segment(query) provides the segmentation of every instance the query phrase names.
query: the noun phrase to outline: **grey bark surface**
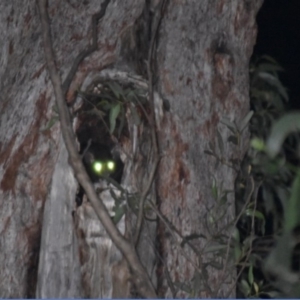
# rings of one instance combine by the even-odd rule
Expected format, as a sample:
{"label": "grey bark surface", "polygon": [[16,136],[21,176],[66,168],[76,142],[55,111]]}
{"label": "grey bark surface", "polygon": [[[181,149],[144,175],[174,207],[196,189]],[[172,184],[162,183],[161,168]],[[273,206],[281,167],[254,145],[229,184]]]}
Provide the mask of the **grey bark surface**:
{"label": "grey bark surface", "polygon": [[[202,298],[234,296],[234,289],[230,292],[235,280],[235,268],[231,263],[223,274],[224,253],[214,257],[209,253],[202,252],[204,245],[214,246],[209,240],[216,233],[230,236],[231,230],[220,230],[235,218],[233,194],[228,194],[228,203],[230,203],[225,216],[218,222],[207,224],[209,213],[216,204],[211,192],[213,175],[219,188],[222,182],[225,190],[233,190],[236,174],[232,169],[220,164],[215,168],[216,159],[203,153],[209,149],[209,142],[217,147],[218,139],[216,129],[218,128],[224,141],[224,151],[222,156],[227,159],[242,159],[248,142],[247,134],[242,137],[241,147],[238,151],[226,141],[229,131],[218,122],[224,117],[239,123],[249,110],[248,84],[248,65],[256,37],[256,29],[255,16],[263,1],[213,1],[209,0],[199,1],[171,1],[165,12],[160,29],[160,35],[157,54],[158,90],[169,103],[170,109],[164,116],[159,133],[159,144],[162,154],[158,172],[158,194],[161,211],[183,236],[198,235],[199,237],[190,241],[199,252],[194,252],[186,245],[182,250],[167,233],[165,227],[161,224],[160,237],[163,259],[163,266],[160,271],[160,297],[178,297],[183,298],[191,295]],[[172,289],[165,275],[167,270],[174,285]],[[190,289],[179,288],[187,283]],[[220,269],[211,266],[218,264]],[[207,239],[201,238],[200,235],[205,235]],[[181,255],[184,250],[187,256]],[[183,241],[178,236],[178,242]]]}
{"label": "grey bark surface", "polygon": [[0,5],[1,16],[0,27],[2,31],[0,45],[1,49],[0,76],[1,93],[0,98],[1,123],[0,128],[0,231],[1,235],[0,248],[0,297],[7,298],[34,297],[34,288],[36,283],[38,255],[40,242],[43,206],[47,196],[53,170],[52,166],[56,158],[56,140],[58,129],[54,130],[52,136],[48,136],[40,131],[49,118],[51,106],[51,98],[47,92],[45,82],[48,74],[43,69],[43,56],[39,42],[39,23],[34,1],[24,1],[21,6],[18,1],[2,1]]}
{"label": "grey bark surface", "polygon": [[[35,1],[0,1],[0,27],[3,32],[0,39],[1,54],[0,63],[0,85],[1,89],[0,102],[1,119],[0,140],[0,246],[0,296],[5,298],[34,297],[37,280],[37,273],[44,205],[49,193],[52,176],[60,145],[60,130],[57,123],[50,130],[42,131],[55,114],[52,108],[54,98],[45,63],[40,31],[40,21]],[[64,79],[78,53],[88,45],[91,34],[91,16],[101,8],[98,0],[81,2],[67,1],[49,1],[52,34],[57,64]],[[120,49],[120,37],[125,30],[132,25],[141,12],[143,3],[139,1],[129,1],[118,3],[112,0],[105,16],[99,25],[99,49],[81,65],[67,96],[68,101],[72,99],[77,88],[91,70],[101,69],[115,61]],[[69,233],[63,239],[69,237]]]}
{"label": "grey bark surface", "polygon": [[75,179],[73,171],[68,163],[68,154],[63,141],[61,139],[58,158],[54,169],[49,196],[45,204],[43,219],[41,246],[40,252],[38,276],[36,298],[61,298],[70,297],[82,298],[81,279],[78,245],[73,223],[72,213],[74,210],[75,205],[74,201],[78,184]]}
{"label": "grey bark surface", "polygon": [[[78,281],[78,256],[71,217],[72,209],[72,198],[75,193],[75,183],[60,136],[60,129],[58,123],[47,130],[43,130],[55,113],[52,107],[54,102],[53,92],[47,72],[41,43],[40,22],[35,1],[2,0],[0,4],[1,53],[0,62],[0,209],[0,297],[5,298],[35,297],[36,287],[38,297],[77,297],[82,295]],[[225,115],[233,120],[239,121],[248,111],[248,63],[256,36],[255,15],[262,1],[228,1],[189,1],[171,1],[164,12],[159,34],[157,58],[157,89],[170,105],[170,110],[157,117],[159,126],[159,143],[162,156],[156,182],[161,211],[184,236],[193,233],[206,233],[203,223],[207,209],[213,201],[210,194],[211,174],[228,189],[232,189],[236,173],[222,166],[214,170],[215,160],[203,153],[208,141],[216,142],[215,130],[221,117]],[[115,67],[131,72],[133,68],[129,61],[124,59],[124,46],[133,49],[137,46],[131,39],[132,31],[136,21],[141,15],[145,2],[138,0],[119,1],[111,0],[104,17],[98,24],[98,50],[81,64],[67,95],[67,102],[72,101],[76,91],[90,74],[95,74],[113,63]],[[58,1],[49,1],[52,35],[57,64],[64,79],[78,53],[88,45],[91,35],[91,16],[100,9],[99,1]],[[195,267],[184,258],[161,224],[158,233],[162,260],[158,280],[161,297],[173,297],[169,282],[190,282],[195,276]],[[149,260],[146,264],[154,284],[156,281],[156,273],[153,268],[155,252],[143,237],[152,239],[156,223],[148,236],[146,231],[141,233],[140,258]],[[211,289],[219,287],[220,271],[208,270]],[[239,153],[225,144],[224,157],[242,156],[244,149]],[[197,261],[197,256],[187,247],[183,247],[192,261]],[[231,220],[234,216],[233,199],[229,198],[232,204],[226,219]],[[194,296],[209,297],[214,295],[208,291],[199,291]],[[132,176],[128,183],[135,189],[139,185]],[[178,291],[177,298],[190,296],[188,292]],[[204,244],[197,239],[193,244],[200,249]],[[136,175],[142,180],[142,162]],[[225,139],[227,132],[220,127],[221,134]],[[166,279],[166,269],[171,280]],[[49,290],[56,283],[56,290]],[[128,150],[134,147],[129,143]]]}

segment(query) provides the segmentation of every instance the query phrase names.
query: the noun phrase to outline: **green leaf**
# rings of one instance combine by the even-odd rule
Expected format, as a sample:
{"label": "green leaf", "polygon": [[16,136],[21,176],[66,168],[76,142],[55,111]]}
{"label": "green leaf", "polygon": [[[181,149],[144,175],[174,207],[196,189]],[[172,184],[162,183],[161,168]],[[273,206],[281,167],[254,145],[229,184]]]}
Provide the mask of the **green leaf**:
{"label": "green leaf", "polygon": [[122,106],[120,116],[120,124],[118,130],[118,137],[120,137],[125,124],[125,115],[124,106]]}
{"label": "green leaf", "polygon": [[250,89],[251,98],[260,99],[262,98],[263,99],[267,100],[269,98],[270,92],[270,91],[261,90],[254,87]]}
{"label": "green leaf", "polygon": [[253,266],[252,262],[251,264],[248,271],[248,282],[251,284],[249,285],[253,285],[254,281]]}
{"label": "green leaf", "polygon": [[218,189],[216,184],[216,180],[217,179],[213,178],[212,187],[212,192],[213,198],[217,200],[218,198]]}
{"label": "green leaf", "polygon": [[88,113],[93,114],[97,116],[102,120],[105,115],[106,117],[106,113],[102,111],[101,110],[94,107],[93,109],[88,112]]}
{"label": "green leaf", "polygon": [[121,86],[116,82],[110,82],[112,83],[108,83],[108,85],[111,91],[113,92],[117,99],[120,99],[121,94],[123,97],[123,90]]}
{"label": "green leaf", "polygon": [[253,286],[256,294],[260,293],[259,292],[259,287],[257,283],[255,282],[253,282]]}
{"label": "green leaf", "polygon": [[221,156],[224,152],[224,145],[222,136],[217,128],[217,134],[218,144],[220,151]]}
{"label": "green leaf", "polygon": [[260,58],[260,60],[265,60],[269,61],[274,64],[279,65],[279,63],[272,57],[268,55],[262,55]]}
{"label": "green leaf", "polygon": [[51,118],[45,127],[45,128],[42,129],[42,132],[48,130],[58,121],[59,121],[59,117],[57,116],[55,116]]}
{"label": "green leaf", "polygon": [[138,100],[138,97],[134,90],[130,90],[127,94],[126,92],[126,101],[135,102],[135,100]]}
{"label": "green leaf", "polygon": [[116,120],[120,112],[121,108],[121,107],[120,103],[117,103],[116,105],[111,108],[109,116],[110,126],[110,133],[112,134],[114,132],[116,124]]}
{"label": "green leaf", "polygon": [[[276,194],[278,197],[282,206],[284,211],[287,209],[288,201],[291,193],[290,192],[287,187],[282,187],[278,186],[274,189],[276,190]],[[275,207],[275,202],[274,205]]]}
{"label": "green leaf", "polygon": [[243,131],[246,127],[251,119],[254,113],[254,111],[250,111],[241,122],[239,127],[239,131],[242,132],[243,132]]}
{"label": "green leaf", "polygon": [[273,63],[262,63],[260,64],[259,65],[257,69],[260,71],[269,72],[275,72],[284,71],[284,70],[280,65]]}
{"label": "green leaf", "polygon": [[115,201],[115,205],[118,206],[122,201],[116,194],[114,190],[115,189],[109,189],[111,196]]}
{"label": "green leaf", "polygon": [[292,230],[300,224],[300,171],[298,171],[297,175],[293,183],[291,193],[290,199],[289,199],[287,207],[284,213],[284,227],[285,231],[290,231]]}
{"label": "green leaf", "polygon": [[52,106],[52,110],[57,114],[58,114],[58,108],[57,104],[55,104]]}
{"label": "green leaf", "polygon": [[251,291],[251,288],[246,280],[242,279],[240,285],[239,283],[240,288],[246,298],[250,293]]}
{"label": "green leaf", "polygon": [[283,86],[277,77],[269,73],[264,72],[260,72],[259,75],[260,78],[264,80],[272,86],[275,87],[282,97],[287,101],[288,101],[288,97],[289,98],[285,88]]}
{"label": "green leaf", "polygon": [[237,133],[238,129],[235,123],[231,122],[228,118],[223,118],[223,119],[219,121],[223,124],[231,131],[235,134]]}
{"label": "green leaf", "polygon": [[203,252],[205,253],[216,252],[222,250],[226,250],[228,246],[226,245],[211,245],[207,247],[206,247]]}
{"label": "green leaf", "polygon": [[97,106],[99,106],[103,107],[108,105],[109,103],[107,100],[103,99],[101,101],[97,103]]}
{"label": "green leaf", "polygon": [[120,205],[119,206],[115,206],[113,210],[115,213],[114,218],[113,216],[113,220],[114,224],[118,224],[118,223],[121,219],[125,213],[125,207]]}
{"label": "green leaf", "polygon": [[287,114],[281,118],[272,126],[271,133],[267,141],[267,151],[272,158],[273,158],[279,153],[283,143],[287,136],[291,133],[300,130],[300,113],[298,112],[294,112]]}
{"label": "green leaf", "polygon": [[293,285],[299,286],[299,274],[291,269],[291,264],[293,256],[293,250],[297,243],[297,242],[294,238],[293,233],[289,231],[285,231],[278,239],[275,247],[268,256],[264,264],[264,274],[270,274],[275,278],[274,282],[278,284],[281,289],[287,291],[286,297],[291,298],[300,298],[291,294]]}
{"label": "green leaf", "polygon": [[281,97],[279,96],[281,95],[275,94],[274,93],[270,96],[272,105],[280,111],[283,111],[284,109],[284,102],[283,102]]}
{"label": "green leaf", "polygon": [[253,215],[257,218],[263,220],[261,221],[265,221],[265,219],[264,215],[260,212],[256,210],[251,209],[247,208],[245,212],[246,216],[253,216]]}
{"label": "green leaf", "polygon": [[247,210],[246,208],[245,215],[251,217],[253,216],[262,221],[261,228],[262,233],[264,234],[265,232],[265,226],[266,222],[265,217],[260,211],[251,209],[248,208]]}
{"label": "green leaf", "polygon": [[232,234],[232,236],[234,243],[233,253],[234,253],[235,262],[238,262],[240,259],[242,255],[242,251],[240,243],[240,233],[238,229],[236,228],[234,228],[234,230]]}
{"label": "green leaf", "polygon": [[233,240],[239,243],[240,241],[240,234],[238,229],[236,228],[234,228],[234,230],[232,234],[232,238],[235,239]]}
{"label": "green leaf", "polygon": [[265,149],[265,144],[263,140],[258,138],[253,138],[251,141],[251,145],[255,150],[260,151],[264,151]]}
{"label": "green leaf", "polygon": [[242,252],[240,244],[236,242],[234,246],[234,257],[236,262],[238,262],[240,259],[242,255]]}

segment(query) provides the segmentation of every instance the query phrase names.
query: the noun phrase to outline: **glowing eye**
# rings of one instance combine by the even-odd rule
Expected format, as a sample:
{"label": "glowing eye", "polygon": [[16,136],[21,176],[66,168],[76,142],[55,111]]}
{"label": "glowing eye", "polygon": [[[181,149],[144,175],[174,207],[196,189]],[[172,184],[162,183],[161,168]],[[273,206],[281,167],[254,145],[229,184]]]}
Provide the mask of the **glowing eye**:
{"label": "glowing eye", "polygon": [[93,167],[93,168],[96,173],[101,173],[101,172],[103,169],[103,164],[100,162],[94,162]]}
{"label": "glowing eye", "polygon": [[108,170],[112,171],[112,169],[113,171],[115,167],[115,163],[113,161],[109,161],[108,163],[107,161],[107,166]]}

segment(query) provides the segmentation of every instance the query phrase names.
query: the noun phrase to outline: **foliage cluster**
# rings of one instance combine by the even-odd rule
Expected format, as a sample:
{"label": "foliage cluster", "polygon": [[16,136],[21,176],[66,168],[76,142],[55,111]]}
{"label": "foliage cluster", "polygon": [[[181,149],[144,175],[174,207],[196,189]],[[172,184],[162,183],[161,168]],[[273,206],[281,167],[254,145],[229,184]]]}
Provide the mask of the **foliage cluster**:
{"label": "foliage cluster", "polygon": [[[298,287],[300,270],[298,244],[297,238],[300,219],[300,193],[299,144],[300,114],[296,112],[288,112],[286,106],[288,95],[277,74],[283,70],[275,60],[268,56],[263,56],[250,63],[250,96],[252,109],[254,113],[250,122],[251,146],[243,162],[248,166],[248,174],[242,175],[241,179],[248,183],[250,178],[253,183],[253,192],[251,196],[251,200],[247,203],[238,223],[239,236],[235,245],[239,250],[240,255],[237,269],[242,270],[238,285],[238,289],[245,297],[258,298],[264,297],[268,298],[281,297],[300,297],[300,291]],[[236,197],[237,202],[242,199]]]}
{"label": "foliage cluster", "polygon": [[[299,281],[300,277],[300,241],[299,237],[300,221],[300,177],[299,158],[300,141],[299,137],[300,121],[300,112],[287,112],[288,93],[280,81],[279,74],[284,69],[272,58],[266,55],[253,60],[250,65],[250,89],[251,111],[238,125],[226,118],[220,122],[227,127],[230,133],[226,143],[234,144],[239,150],[241,137],[248,124],[251,137],[251,143],[243,161],[228,159],[223,156],[224,143],[221,133],[217,132],[218,139],[216,146],[209,143],[209,149],[205,153],[215,157],[217,164],[222,164],[239,171],[235,186],[236,218],[232,225],[236,228],[228,243],[238,271],[237,286],[237,296],[249,298],[300,297]],[[223,185],[213,178],[212,185],[212,194],[215,199],[221,200],[216,206],[215,211],[227,202],[227,196],[231,191],[223,190]]]}

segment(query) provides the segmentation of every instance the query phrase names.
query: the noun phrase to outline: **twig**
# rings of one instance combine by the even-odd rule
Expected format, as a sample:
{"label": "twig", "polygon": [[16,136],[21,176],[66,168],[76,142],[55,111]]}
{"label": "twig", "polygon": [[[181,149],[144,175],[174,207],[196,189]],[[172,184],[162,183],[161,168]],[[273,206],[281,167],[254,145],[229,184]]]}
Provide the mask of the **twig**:
{"label": "twig", "polygon": [[154,179],[154,177],[159,161],[158,148],[156,127],[155,116],[155,110],[153,86],[153,70],[152,70],[154,55],[154,49],[155,43],[157,38],[158,30],[162,17],[162,11],[164,8],[167,0],[161,0],[158,8],[154,17],[155,19],[153,23],[153,33],[151,38],[149,51],[148,54],[147,69],[148,81],[149,97],[149,101],[151,106],[150,117],[151,135],[153,150],[153,162],[151,171],[149,176],[147,185],[142,194],[142,196],[139,202],[139,208],[136,229],[134,237],[134,242],[137,246],[142,226],[144,210],[144,206],[146,197]]}
{"label": "twig", "polygon": [[183,257],[197,270],[200,275],[204,285],[206,289],[210,291],[211,293],[211,290],[204,276],[201,268],[203,267],[202,258],[202,253],[195,248],[189,241],[186,241],[186,243],[195,254],[197,255],[198,259],[198,265],[193,261],[192,260],[190,256],[185,252],[182,246],[178,241],[174,233],[174,232],[179,236],[182,241],[184,241],[184,238],[176,227],[164,216],[162,214],[156,207],[156,205],[150,200],[149,202],[150,206],[156,214],[161,221],[162,221],[172,236],[175,244],[176,244]]}
{"label": "twig", "polygon": [[[237,216],[233,225],[234,229],[236,227],[239,220],[244,213],[245,209],[249,203],[253,194],[255,186],[254,180],[252,176],[249,176],[249,179],[251,184],[249,194],[248,194],[245,202],[238,216]],[[226,270],[227,269],[229,254],[231,241],[232,239],[232,233],[229,238],[227,246],[227,250],[226,254],[225,261],[221,277],[223,280],[221,280],[220,285],[220,287],[222,283],[224,279]]]}
{"label": "twig", "polygon": [[[156,206],[150,199],[149,202],[150,206],[158,217],[166,227],[172,236],[179,249],[182,254],[186,259],[188,261],[192,264],[191,265],[201,273],[201,269],[192,261],[190,257],[186,254],[181,245],[178,241],[174,233],[174,232],[178,235],[181,240],[184,240],[184,238],[174,225],[164,216],[161,213],[156,207]],[[197,256],[201,259],[199,252],[189,241],[186,241],[186,243]]]}
{"label": "twig", "polygon": [[89,149],[91,145],[92,141],[92,139],[89,139],[87,145],[83,151],[81,155],[81,159],[82,158],[85,156]]}
{"label": "twig", "polygon": [[145,200],[153,182],[154,177],[157,167],[159,161],[160,160],[156,157],[152,167],[151,172],[148,179],[147,184],[139,200],[139,206],[137,222],[135,235],[134,238],[134,244],[137,245],[139,238],[141,230],[144,213],[144,206]]}
{"label": "twig", "polygon": [[122,253],[128,262],[132,270],[134,283],[142,296],[148,298],[156,298],[156,294],[149,277],[145,269],[140,262],[134,247],[124,238],[112,221],[105,205],[99,200],[78,153],[75,141],[75,136],[73,130],[69,112],[66,105],[64,97],[64,92],[61,84],[61,80],[55,66],[55,59],[50,34],[49,16],[47,10],[47,0],[38,0],[41,21],[45,55],[51,80],[53,85],[55,95],[59,114],[62,133],[63,137],[69,156],[70,163],[74,170],[76,177],[83,188],[101,222],[108,233],[113,242]]}
{"label": "twig", "polygon": [[[243,265],[241,268],[241,269],[237,275],[236,278],[235,282],[234,282],[224,298],[229,298],[230,295],[234,288],[235,288],[238,281],[244,270],[246,266],[247,265]],[[247,252],[246,259],[245,259],[247,262],[251,253],[251,247]]]}
{"label": "twig", "polygon": [[[254,210],[252,215],[251,226],[251,234],[253,235],[255,229],[254,228],[254,215],[256,210],[257,202],[257,192],[260,186],[260,184],[255,188],[253,177],[251,175],[251,191],[243,208],[237,219],[238,220],[240,219],[241,215],[244,211],[244,210],[250,201],[255,191],[255,195],[254,197],[255,201],[255,205]],[[225,298],[228,298],[236,285],[246,266],[247,265],[243,265],[236,278],[235,282],[229,290]],[[250,247],[247,252],[247,254],[245,260],[247,262],[251,253],[252,253],[252,242],[254,241],[251,241]]]}

